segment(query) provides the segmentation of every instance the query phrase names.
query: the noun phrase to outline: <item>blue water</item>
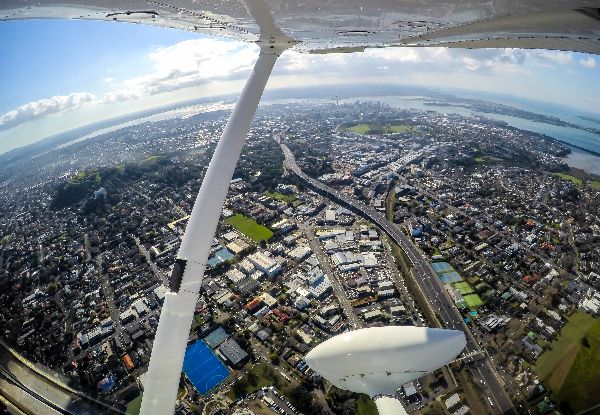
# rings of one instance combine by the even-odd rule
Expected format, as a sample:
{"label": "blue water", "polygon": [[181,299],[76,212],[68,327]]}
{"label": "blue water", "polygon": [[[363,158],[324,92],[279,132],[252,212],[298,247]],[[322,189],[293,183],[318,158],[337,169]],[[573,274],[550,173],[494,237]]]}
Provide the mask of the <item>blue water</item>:
{"label": "blue water", "polygon": [[204,395],[222,382],[229,376],[229,372],[227,368],[203,341],[197,341],[187,348],[184,359],[183,366],[183,371],[199,394]]}

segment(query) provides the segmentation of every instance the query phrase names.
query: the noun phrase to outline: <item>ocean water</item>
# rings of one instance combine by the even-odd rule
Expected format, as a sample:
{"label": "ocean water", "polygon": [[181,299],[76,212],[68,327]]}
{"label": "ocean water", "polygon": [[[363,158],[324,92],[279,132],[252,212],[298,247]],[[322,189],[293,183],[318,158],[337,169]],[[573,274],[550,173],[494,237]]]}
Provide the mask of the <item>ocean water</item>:
{"label": "ocean water", "polygon": [[563,159],[569,166],[581,169],[588,173],[593,174],[600,176],[600,157],[593,155],[588,152],[582,151],[576,148],[572,148],[572,152],[568,156]]}

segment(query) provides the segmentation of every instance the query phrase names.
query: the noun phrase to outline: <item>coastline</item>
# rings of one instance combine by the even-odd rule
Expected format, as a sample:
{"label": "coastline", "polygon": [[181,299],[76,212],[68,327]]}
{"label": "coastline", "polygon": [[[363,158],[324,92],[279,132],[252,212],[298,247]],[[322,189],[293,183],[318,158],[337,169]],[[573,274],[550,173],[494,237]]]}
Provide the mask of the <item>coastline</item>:
{"label": "coastline", "polygon": [[554,137],[549,136],[545,134],[537,133],[544,139],[545,139],[557,142],[561,144],[565,145],[570,148],[574,148],[581,151],[597,157],[600,157],[600,152],[595,151],[584,147],[569,143],[569,142],[558,139]]}
{"label": "coastline", "polygon": [[600,157],[589,152],[574,148],[569,154],[562,158],[562,161],[568,165],[569,170],[576,173],[578,172],[582,172],[585,174],[574,174],[581,178],[591,179],[596,180],[600,180]]}

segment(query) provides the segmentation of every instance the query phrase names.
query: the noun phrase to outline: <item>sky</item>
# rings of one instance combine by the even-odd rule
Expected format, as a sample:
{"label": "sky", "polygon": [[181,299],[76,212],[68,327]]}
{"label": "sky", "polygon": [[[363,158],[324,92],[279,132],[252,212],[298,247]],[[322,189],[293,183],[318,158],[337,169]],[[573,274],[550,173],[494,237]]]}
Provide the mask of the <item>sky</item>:
{"label": "sky", "polygon": [[[192,99],[239,92],[258,55],[256,45],[194,33],[127,23],[65,20],[23,20],[0,23],[0,154],[60,132],[105,119]],[[438,48],[390,48],[386,49],[369,49],[361,53],[321,55],[311,55],[289,50],[280,57],[274,69],[267,88],[293,86],[356,83],[369,84],[384,83],[465,89],[510,95],[556,103],[584,111],[600,113],[600,56],[556,51],[505,49],[469,50]]]}

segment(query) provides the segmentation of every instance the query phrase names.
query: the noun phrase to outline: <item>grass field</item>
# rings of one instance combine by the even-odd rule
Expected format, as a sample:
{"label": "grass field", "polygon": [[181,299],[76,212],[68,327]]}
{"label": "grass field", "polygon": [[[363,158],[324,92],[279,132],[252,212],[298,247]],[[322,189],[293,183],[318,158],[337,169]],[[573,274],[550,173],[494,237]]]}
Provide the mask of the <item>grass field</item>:
{"label": "grass field", "polygon": [[247,217],[241,214],[236,214],[226,219],[226,222],[237,229],[239,231],[253,240],[253,241],[258,242],[269,239],[273,236],[273,232],[269,229],[263,225],[259,224],[253,219]]}
{"label": "grass field", "polygon": [[588,185],[594,189],[600,190],[600,181],[590,181],[589,180]]}
{"label": "grass field", "polygon": [[571,181],[574,185],[579,186],[581,186],[583,182],[582,180],[576,177],[563,173],[552,173],[553,175],[561,178],[565,180]]}
{"label": "grass field", "polygon": [[471,308],[477,308],[483,305],[483,302],[479,296],[480,295],[474,294],[466,294],[468,295],[463,295],[463,297],[467,303],[467,305]]}
{"label": "grass field", "polygon": [[131,401],[127,404],[126,413],[128,415],[138,415],[141,408],[142,396],[141,393],[138,397]]}
{"label": "grass field", "polygon": [[378,413],[376,406],[373,400],[369,398],[369,397],[365,395],[361,395],[357,402],[357,415],[377,415]]}
{"label": "grass field", "polygon": [[358,134],[367,134],[370,130],[371,129],[369,124],[361,123],[363,124],[358,124],[354,126],[348,128],[348,131]]}
{"label": "grass field", "polygon": [[453,284],[456,289],[460,292],[460,294],[464,296],[464,295],[473,293],[474,291],[470,285],[466,282],[462,281],[461,282],[457,282]]}
{"label": "grass field", "polygon": [[484,163],[490,164],[494,164],[498,162],[502,162],[503,160],[499,158],[490,156],[478,156],[480,157],[475,157],[473,160],[478,164],[486,164]]}
{"label": "grass field", "polygon": [[[246,395],[254,392],[266,386],[273,385],[283,394],[287,396],[289,393],[291,387],[295,386],[296,382],[292,383],[286,380],[266,364],[262,363],[255,366],[250,370],[256,377],[256,384],[252,384],[246,383],[243,394]],[[236,399],[234,391],[232,388],[226,395],[233,400]]]}
{"label": "grass field", "polygon": [[288,202],[292,202],[296,200],[297,199],[293,196],[286,195],[278,192],[265,192],[264,194],[269,197],[280,200],[287,203]]}
{"label": "grass field", "polygon": [[372,134],[379,134],[400,133],[405,132],[414,134],[419,136],[419,131],[414,129],[412,126],[403,124],[379,125],[362,123],[351,127],[347,128],[347,130],[354,133],[363,135]]}
{"label": "grass field", "polygon": [[[567,402],[573,412],[577,413],[600,403],[600,395],[590,392],[590,385],[600,385],[600,329],[600,320],[582,312],[577,312],[570,317],[568,323],[562,328],[560,337],[551,344],[551,349],[542,355],[538,360],[535,367],[538,375],[543,381],[544,385],[552,391],[554,399],[560,402]],[[581,340],[585,337],[590,347],[584,346]]]}

